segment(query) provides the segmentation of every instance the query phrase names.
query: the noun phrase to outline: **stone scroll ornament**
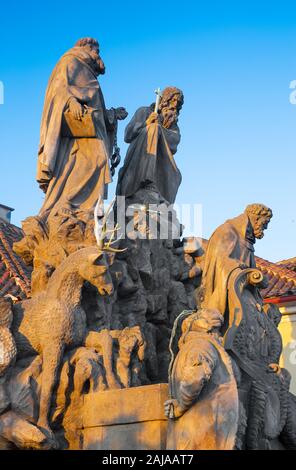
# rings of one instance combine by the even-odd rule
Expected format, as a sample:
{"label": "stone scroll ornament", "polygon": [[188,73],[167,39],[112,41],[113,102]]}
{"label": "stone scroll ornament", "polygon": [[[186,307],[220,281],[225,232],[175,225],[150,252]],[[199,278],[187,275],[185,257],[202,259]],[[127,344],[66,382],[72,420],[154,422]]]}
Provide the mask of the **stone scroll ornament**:
{"label": "stone scroll ornament", "polygon": [[277,328],[281,316],[277,307],[268,304],[264,305],[258,288],[266,286],[266,281],[261,271],[251,268],[242,270],[234,270],[230,275],[228,292],[229,302],[228,327],[224,336],[224,346],[235,362],[240,372],[237,377],[240,400],[241,418],[238,441],[241,448],[252,449],[276,449],[287,448],[296,449],[296,422],[293,418],[296,412],[295,403],[295,398],[289,391],[291,376],[287,370],[278,366],[282,350],[282,343],[281,336]]}

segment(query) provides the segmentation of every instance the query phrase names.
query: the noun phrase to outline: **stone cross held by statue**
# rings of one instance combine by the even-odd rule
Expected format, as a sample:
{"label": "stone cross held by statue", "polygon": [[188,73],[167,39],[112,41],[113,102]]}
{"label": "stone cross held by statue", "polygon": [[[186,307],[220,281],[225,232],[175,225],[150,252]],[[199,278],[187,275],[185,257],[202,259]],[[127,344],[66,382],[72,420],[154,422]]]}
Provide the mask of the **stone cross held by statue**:
{"label": "stone cross held by statue", "polygon": [[158,113],[159,106],[161,95],[162,97],[162,93],[160,88],[158,88],[155,90],[156,98],[155,107],[154,112],[157,113]]}

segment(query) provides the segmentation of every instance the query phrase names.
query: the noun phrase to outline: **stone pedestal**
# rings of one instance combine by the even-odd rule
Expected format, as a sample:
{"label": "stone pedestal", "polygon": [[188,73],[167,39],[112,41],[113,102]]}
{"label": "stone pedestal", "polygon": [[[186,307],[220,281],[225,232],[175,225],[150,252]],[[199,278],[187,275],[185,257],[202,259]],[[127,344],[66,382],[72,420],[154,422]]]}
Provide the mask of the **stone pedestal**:
{"label": "stone pedestal", "polygon": [[164,414],[164,403],[168,396],[168,384],[157,384],[118,390],[113,390],[85,395],[82,416],[83,428],[82,432],[83,438],[82,449],[87,450],[155,450],[165,449],[167,421]]}

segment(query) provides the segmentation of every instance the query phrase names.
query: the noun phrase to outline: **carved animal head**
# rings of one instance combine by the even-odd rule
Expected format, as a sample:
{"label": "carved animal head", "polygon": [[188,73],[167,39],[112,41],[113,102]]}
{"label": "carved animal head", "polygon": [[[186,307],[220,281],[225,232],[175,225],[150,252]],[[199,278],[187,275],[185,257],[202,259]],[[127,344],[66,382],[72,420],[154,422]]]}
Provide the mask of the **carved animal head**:
{"label": "carved animal head", "polygon": [[96,287],[101,295],[112,295],[114,288],[113,283],[109,269],[109,265],[111,265],[114,259],[114,253],[123,251],[121,250],[111,249],[112,237],[107,244],[105,241],[107,230],[107,220],[114,201],[110,205],[106,213],[104,215],[103,202],[100,196],[94,211],[94,232],[98,246],[89,248],[81,251],[80,253],[81,257],[78,262],[78,270],[83,279],[89,282]]}
{"label": "carved animal head", "polygon": [[95,250],[91,250],[85,257],[82,261],[79,266],[79,272],[82,277],[96,287],[102,296],[108,295],[112,295],[114,290],[113,284],[110,272],[106,255],[102,252],[99,252]]}

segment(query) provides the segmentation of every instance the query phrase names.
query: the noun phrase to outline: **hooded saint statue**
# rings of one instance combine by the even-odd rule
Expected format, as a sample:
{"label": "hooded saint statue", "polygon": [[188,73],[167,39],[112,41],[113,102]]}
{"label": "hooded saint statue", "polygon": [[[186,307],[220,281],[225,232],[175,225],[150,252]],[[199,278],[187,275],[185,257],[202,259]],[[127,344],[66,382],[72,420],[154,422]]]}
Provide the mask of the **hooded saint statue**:
{"label": "hooded saint statue", "polygon": [[[64,54],[59,61],[53,71],[48,84],[45,99],[41,125],[37,172],[37,180],[41,188],[45,193],[45,199],[39,215],[47,217],[49,213],[57,204],[77,208],[83,211],[92,210],[99,197],[106,197],[107,184],[111,181],[109,162],[113,147],[114,133],[118,119],[124,119],[127,114],[124,108],[107,110],[97,78],[99,74],[104,74],[105,66],[99,54],[99,46],[97,40],[90,38],[85,38],[78,41],[75,46]],[[72,119],[83,125],[83,117],[90,112],[95,134],[90,136],[87,132],[81,134],[78,138],[65,132],[65,113],[68,109]]]}
{"label": "hooded saint statue", "polygon": [[272,216],[272,210],[262,204],[252,204],[247,206],[243,214],[227,221],[216,229],[210,238],[206,251],[203,269],[202,282],[202,299],[201,306],[205,308],[218,310],[224,316],[227,309],[228,293],[228,282],[231,274],[235,269],[254,268],[256,267],[254,252],[254,244],[257,238],[262,238],[269,222]]}
{"label": "hooded saint statue", "polygon": [[123,166],[119,173],[116,194],[127,197],[131,197],[140,189],[145,188],[159,193],[167,202],[172,203],[175,201],[176,195],[181,182],[181,174],[177,166],[174,158],[180,139],[180,131],[177,124],[178,116],[183,104],[183,95],[182,91],[174,87],[167,87],[163,92],[158,112],[154,112],[154,105],[139,108],[126,128],[125,133],[125,142],[130,144]]}

